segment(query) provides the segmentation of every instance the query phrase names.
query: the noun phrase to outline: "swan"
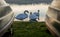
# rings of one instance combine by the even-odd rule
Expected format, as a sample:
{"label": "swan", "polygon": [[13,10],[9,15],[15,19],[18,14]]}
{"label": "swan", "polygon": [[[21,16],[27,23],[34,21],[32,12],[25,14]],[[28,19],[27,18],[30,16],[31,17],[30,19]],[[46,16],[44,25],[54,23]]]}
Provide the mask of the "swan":
{"label": "swan", "polygon": [[36,14],[34,15],[38,16],[38,21],[39,19],[39,14],[40,10],[37,11],[39,12],[35,12],[32,14]]}
{"label": "swan", "polygon": [[39,17],[34,14],[33,15],[31,11],[29,17],[30,19],[30,21],[38,21],[36,19]]}
{"label": "swan", "polygon": [[20,14],[19,13],[16,17],[16,19],[21,20],[23,20],[27,18],[28,16],[27,12],[28,13],[30,12],[27,10],[25,10],[24,13]]}

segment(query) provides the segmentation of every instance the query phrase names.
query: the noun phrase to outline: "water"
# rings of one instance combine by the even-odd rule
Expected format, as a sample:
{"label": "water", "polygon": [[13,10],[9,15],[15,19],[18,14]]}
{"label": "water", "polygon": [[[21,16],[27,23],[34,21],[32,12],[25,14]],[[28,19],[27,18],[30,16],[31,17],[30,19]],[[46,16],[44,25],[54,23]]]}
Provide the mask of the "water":
{"label": "water", "polygon": [[[38,4],[32,5],[34,4],[30,5],[22,5],[12,4],[10,5],[15,15],[15,16],[19,14],[24,12],[24,10],[28,10],[30,12],[37,12],[37,10],[40,10],[40,14],[39,12],[40,16],[40,20],[38,21],[44,21],[45,20],[45,16],[49,5],[45,4]],[[28,18],[23,21],[28,21],[30,19]],[[15,21],[19,21],[17,20],[15,19]],[[28,13],[28,15],[29,15],[29,14]]]}

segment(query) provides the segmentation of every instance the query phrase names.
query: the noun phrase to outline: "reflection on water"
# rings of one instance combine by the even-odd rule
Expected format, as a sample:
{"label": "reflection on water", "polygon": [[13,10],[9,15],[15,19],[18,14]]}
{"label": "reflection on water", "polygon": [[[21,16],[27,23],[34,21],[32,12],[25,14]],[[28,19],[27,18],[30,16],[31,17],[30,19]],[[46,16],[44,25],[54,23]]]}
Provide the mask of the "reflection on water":
{"label": "reflection on water", "polygon": [[[14,12],[15,16],[19,14],[19,13],[23,13],[25,11],[23,10],[28,10],[30,12],[37,12],[37,10],[40,10],[40,14],[39,12],[40,16],[40,21],[44,21],[47,10],[49,5],[44,4],[40,4],[30,5],[20,5],[12,4],[10,5],[12,9]],[[29,15],[29,14],[28,13],[28,15]],[[29,19],[28,18],[28,20],[29,20]]]}

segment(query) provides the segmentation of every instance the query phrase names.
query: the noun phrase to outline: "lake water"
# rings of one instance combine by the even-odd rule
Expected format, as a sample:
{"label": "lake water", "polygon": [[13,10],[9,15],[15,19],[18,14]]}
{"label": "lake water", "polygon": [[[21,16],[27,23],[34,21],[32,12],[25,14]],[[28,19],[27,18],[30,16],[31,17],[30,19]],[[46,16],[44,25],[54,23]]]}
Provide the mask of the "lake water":
{"label": "lake water", "polygon": [[[34,4],[30,5],[20,5],[12,4],[10,5],[15,15],[15,16],[19,14],[25,12],[23,11],[28,10],[30,12],[37,12],[37,10],[40,10],[39,15],[40,13],[39,17],[40,16],[39,20],[40,19],[39,21],[44,21],[45,20],[45,16],[49,5],[45,4],[36,4],[32,5]],[[24,21],[28,21],[29,20],[29,16],[27,19],[23,20]],[[15,19],[15,21],[20,21],[16,19]],[[28,13],[28,15],[29,15],[29,14]]]}

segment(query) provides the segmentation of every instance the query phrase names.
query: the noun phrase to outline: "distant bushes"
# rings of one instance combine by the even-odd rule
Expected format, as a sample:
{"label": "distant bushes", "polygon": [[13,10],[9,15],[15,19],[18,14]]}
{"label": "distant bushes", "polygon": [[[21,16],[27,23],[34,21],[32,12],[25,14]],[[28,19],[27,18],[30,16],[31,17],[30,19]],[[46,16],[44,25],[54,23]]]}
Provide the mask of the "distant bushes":
{"label": "distant bushes", "polygon": [[49,4],[54,0],[4,0],[8,3],[13,4],[37,4],[44,3]]}

